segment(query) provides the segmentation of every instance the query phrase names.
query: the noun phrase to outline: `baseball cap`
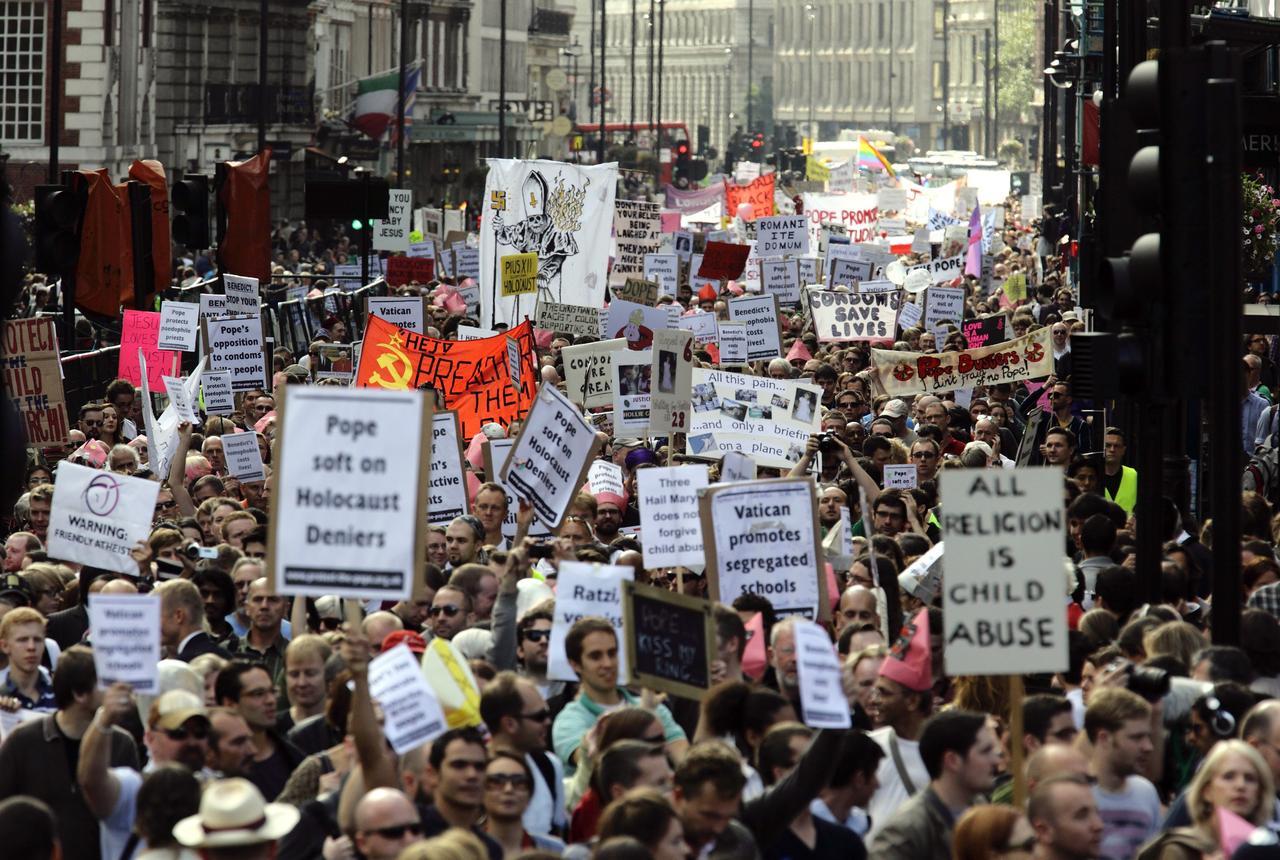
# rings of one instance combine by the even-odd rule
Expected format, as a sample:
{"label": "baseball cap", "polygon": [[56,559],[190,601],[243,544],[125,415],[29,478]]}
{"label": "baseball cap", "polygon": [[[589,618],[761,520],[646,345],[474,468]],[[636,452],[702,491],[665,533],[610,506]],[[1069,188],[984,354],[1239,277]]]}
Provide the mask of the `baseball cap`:
{"label": "baseball cap", "polygon": [[175,689],[162,694],[152,706],[154,716],[153,727],[163,730],[176,730],[190,719],[197,717],[207,720],[207,711],[201,699],[189,691],[181,689]]}
{"label": "baseball cap", "polygon": [[892,399],[885,404],[878,417],[903,418],[907,413],[907,407],[904,401],[900,399]]}

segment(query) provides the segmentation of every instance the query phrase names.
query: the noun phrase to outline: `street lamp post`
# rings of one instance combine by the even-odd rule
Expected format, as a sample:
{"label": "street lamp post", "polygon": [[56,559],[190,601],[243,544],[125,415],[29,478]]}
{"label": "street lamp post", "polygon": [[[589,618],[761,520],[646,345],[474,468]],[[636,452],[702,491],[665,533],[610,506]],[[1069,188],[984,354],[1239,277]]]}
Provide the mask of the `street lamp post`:
{"label": "street lamp post", "polygon": [[949,0],[943,0],[943,60],[942,81],[943,103],[943,150],[949,150],[951,146],[949,90],[950,69],[949,60],[949,41],[950,7]]}
{"label": "street lamp post", "polygon": [[813,4],[806,4],[804,8],[809,22],[808,87],[808,135],[811,141],[816,139],[814,111],[814,53],[816,12]]}
{"label": "street lamp post", "polygon": [[748,0],[747,33],[747,78],[746,101],[746,130],[748,134],[754,134],[752,94],[753,90],[753,57],[754,35],[753,20],[754,0]]}
{"label": "street lamp post", "polygon": [[984,122],[983,132],[984,140],[984,151],[988,158],[992,157],[994,150],[990,109],[991,105],[991,56],[992,42],[990,29],[984,29],[984,60],[986,71],[984,78],[984,92],[983,96]]}
{"label": "street lamp post", "polygon": [[726,173],[731,167],[729,160],[729,154],[731,137],[733,132],[732,125],[734,114],[731,108],[732,66],[732,57],[733,51],[732,47],[725,47],[724,54],[726,63],[725,68],[725,92],[724,101],[725,123],[724,151],[725,155]]}
{"label": "street lamp post", "polygon": [[994,63],[991,67],[992,85],[992,118],[993,152],[998,155],[1000,107],[999,98],[1000,65],[999,44],[999,12],[1000,0],[993,0],[993,43]]}

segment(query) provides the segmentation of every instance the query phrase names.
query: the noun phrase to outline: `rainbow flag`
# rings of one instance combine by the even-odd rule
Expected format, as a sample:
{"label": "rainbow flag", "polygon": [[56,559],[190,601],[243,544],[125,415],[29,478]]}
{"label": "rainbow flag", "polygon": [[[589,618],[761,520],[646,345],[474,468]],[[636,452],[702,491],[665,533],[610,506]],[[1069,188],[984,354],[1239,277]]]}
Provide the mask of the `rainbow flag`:
{"label": "rainbow flag", "polygon": [[883,170],[891,177],[896,177],[896,174],[888,160],[863,136],[858,137],[858,150],[857,165],[859,169],[865,169],[871,171]]}

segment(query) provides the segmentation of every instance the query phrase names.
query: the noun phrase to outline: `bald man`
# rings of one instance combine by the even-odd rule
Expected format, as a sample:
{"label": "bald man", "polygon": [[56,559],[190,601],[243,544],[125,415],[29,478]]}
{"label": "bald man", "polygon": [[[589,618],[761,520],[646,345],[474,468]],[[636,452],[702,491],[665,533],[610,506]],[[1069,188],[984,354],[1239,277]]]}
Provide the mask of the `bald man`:
{"label": "bald man", "polygon": [[880,623],[875,592],[862,585],[855,584],[844,591],[837,606],[835,622],[837,626],[836,633],[838,639],[845,627],[853,626],[857,629],[869,624],[879,629]]}
{"label": "bald man", "polygon": [[355,811],[355,843],[362,856],[368,860],[395,860],[405,848],[423,839],[419,813],[413,804],[402,791],[388,788],[375,788],[366,793],[357,804]]}

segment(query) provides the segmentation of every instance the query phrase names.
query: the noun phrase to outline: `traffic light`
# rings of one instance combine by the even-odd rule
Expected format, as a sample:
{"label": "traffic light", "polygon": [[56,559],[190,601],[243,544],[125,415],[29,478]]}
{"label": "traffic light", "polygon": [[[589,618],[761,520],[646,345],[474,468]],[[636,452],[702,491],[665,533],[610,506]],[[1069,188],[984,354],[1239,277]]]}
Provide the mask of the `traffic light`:
{"label": "traffic light", "polygon": [[752,152],[752,156],[758,156],[764,147],[765,142],[763,133],[757,132],[752,138],[750,145]]}
{"label": "traffic light", "polygon": [[79,256],[79,231],[85,203],[70,185],[37,185],[34,190],[34,232],[36,269],[44,274],[61,275],[74,270]]}
{"label": "traffic light", "polygon": [[680,140],[674,148],[673,178],[677,188],[686,188],[692,179],[690,167],[691,159],[690,147],[686,140]]}
{"label": "traffic light", "polygon": [[190,250],[203,250],[210,247],[210,229],[209,214],[210,180],[206,174],[185,174],[184,178],[175,184],[171,191],[171,206],[175,213],[172,222],[172,233],[174,242]]}

